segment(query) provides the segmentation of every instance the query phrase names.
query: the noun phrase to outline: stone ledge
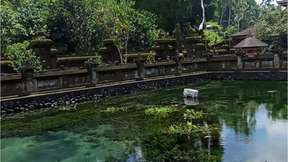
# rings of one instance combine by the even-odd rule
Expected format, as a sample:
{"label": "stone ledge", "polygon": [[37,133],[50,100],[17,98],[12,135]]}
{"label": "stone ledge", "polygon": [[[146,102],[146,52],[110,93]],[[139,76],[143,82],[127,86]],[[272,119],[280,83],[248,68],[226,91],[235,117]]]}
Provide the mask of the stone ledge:
{"label": "stone ledge", "polygon": [[60,91],[52,91],[43,93],[33,94],[29,96],[21,97],[6,98],[1,100],[1,115],[17,113],[17,112],[26,111],[43,108],[51,108],[57,105],[65,103],[74,103],[93,100],[96,100],[103,97],[116,96],[122,95],[133,94],[140,91],[149,90],[153,90],[170,87],[211,80],[287,80],[287,72],[285,71],[276,72],[262,71],[237,72],[231,71],[220,72],[214,71],[216,72],[205,72],[193,74],[187,74],[179,76],[168,76],[151,78],[146,80],[138,81],[127,81],[115,83],[99,85],[96,87],[91,87],[87,88],[83,87],[79,87],[75,89],[63,89]]}

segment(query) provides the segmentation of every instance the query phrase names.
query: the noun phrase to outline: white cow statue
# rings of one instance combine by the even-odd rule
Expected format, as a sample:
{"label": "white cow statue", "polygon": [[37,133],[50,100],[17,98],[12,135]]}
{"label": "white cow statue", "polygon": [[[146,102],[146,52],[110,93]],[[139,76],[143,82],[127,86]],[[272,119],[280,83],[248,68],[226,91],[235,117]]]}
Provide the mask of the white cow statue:
{"label": "white cow statue", "polygon": [[198,98],[198,93],[199,91],[198,90],[185,88],[183,92],[184,97],[189,98]]}

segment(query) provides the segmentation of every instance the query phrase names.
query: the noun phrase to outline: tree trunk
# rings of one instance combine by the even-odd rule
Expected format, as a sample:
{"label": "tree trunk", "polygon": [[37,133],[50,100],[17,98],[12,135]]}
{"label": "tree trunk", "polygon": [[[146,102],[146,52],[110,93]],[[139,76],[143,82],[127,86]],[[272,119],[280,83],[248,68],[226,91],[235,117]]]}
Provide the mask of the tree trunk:
{"label": "tree trunk", "polygon": [[240,30],[240,19],[238,22],[238,33]]}
{"label": "tree trunk", "polygon": [[201,0],[202,16],[202,21],[199,27],[199,30],[204,30],[205,26],[206,26],[205,23],[206,19],[205,21],[205,9],[203,0]]}
{"label": "tree trunk", "polygon": [[228,26],[230,26],[231,22],[231,6],[229,6],[229,11],[228,15],[229,13],[228,18]]}
{"label": "tree trunk", "polygon": [[127,36],[125,40],[125,60],[124,58],[125,62],[126,63],[127,63],[127,59],[128,49],[128,44],[129,36]]}
{"label": "tree trunk", "polygon": [[222,24],[223,15],[224,11],[223,13],[223,8],[221,6],[221,10],[219,24],[223,25]]}
{"label": "tree trunk", "polygon": [[222,24],[224,11],[224,7],[222,6],[223,4],[222,0],[220,2],[221,9],[220,16],[219,24],[223,25]]}

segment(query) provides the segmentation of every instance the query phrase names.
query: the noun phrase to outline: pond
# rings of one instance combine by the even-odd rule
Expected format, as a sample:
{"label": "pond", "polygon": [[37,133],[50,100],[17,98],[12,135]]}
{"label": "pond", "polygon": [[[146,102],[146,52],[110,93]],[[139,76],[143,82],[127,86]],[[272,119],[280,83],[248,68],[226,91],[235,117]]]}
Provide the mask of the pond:
{"label": "pond", "polygon": [[[212,81],[204,83],[154,91],[143,92],[132,95],[108,98],[72,106],[59,106],[59,110],[54,110],[19,114],[13,117],[2,120],[1,157],[1,162],[101,162],[118,161],[125,162],[148,161],[165,161],[242,162],[284,162],[288,161],[287,153],[288,149],[287,132],[288,128],[287,111],[287,82],[271,81]],[[183,88],[199,89],[199,100],[184,100],[182,96]]]}

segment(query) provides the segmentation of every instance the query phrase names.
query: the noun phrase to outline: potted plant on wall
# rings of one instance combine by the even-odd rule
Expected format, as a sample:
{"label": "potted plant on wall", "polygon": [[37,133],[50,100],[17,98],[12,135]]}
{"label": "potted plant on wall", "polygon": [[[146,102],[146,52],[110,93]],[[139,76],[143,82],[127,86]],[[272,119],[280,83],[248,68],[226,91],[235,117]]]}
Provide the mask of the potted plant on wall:
{"label": "potted plant on wall", "polygon": [[11,65],[15,71],[19,72],[23,71],[26,67],[28,65],[33,68],[33,71],[40,71],[42,70],[42,66],[40,60],[40,58],[35,55],[32,49],[29,49],[30,43],[31,42],[25,41],[24,42],[12,44],[7,47],[6,55],[7,59],[12,61],[12,63]]}

